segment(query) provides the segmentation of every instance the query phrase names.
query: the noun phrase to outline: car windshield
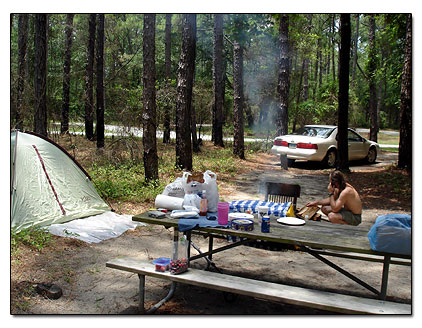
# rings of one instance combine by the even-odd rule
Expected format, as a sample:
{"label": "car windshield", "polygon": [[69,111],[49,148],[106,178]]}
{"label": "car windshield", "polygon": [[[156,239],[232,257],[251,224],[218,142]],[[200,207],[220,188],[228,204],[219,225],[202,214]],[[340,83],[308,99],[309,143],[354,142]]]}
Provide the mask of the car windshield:
{"label": "car windshield", "polygon": [[334,128],[330,127],[325,127],[307,126],[303,126],[291,134],[296,135],[300,135],[313,137],[326,138],[330,135]]}

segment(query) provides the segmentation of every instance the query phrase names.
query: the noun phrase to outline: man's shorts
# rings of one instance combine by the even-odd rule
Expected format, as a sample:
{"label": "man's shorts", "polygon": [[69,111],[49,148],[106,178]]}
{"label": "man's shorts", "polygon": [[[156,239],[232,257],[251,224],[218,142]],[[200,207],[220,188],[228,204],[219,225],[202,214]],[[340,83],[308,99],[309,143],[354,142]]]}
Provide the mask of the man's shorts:
{"label": "man's shorts", "polygon": [[339,212],[342,216],[343,220],[349,224],[352,225],[356,226],[360,224],[362,220],[361,219],[361,214],[354,214],[351,212],[342,208]]}

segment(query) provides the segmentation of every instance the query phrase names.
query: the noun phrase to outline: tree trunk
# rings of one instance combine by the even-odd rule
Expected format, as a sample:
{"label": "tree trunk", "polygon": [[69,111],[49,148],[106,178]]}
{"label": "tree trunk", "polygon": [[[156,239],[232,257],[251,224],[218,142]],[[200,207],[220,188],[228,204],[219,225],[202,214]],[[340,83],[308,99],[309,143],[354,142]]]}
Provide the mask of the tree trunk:
{"label": "tree trunk", "polygon": [[349,71],[350,51],[351,37],[350,14],[340,14],[340,28],[341,42],[339,58],[340,67],[339,68],[339,92],[338,125],[338,160],[337,169],[344,171],[349,171],[348,156],[348,108],[349,98],[348,100],[349,92]]}
{"label": "tree trunk", "polygon": [[[326,63],[326,67],[325,71],[326,75],[326,80],[329,81],[330,75],[331,60],[330,53],[330,42],[327,42],[327,48]],[[331,28],[330,26],[330,30],[331,32]]]}
{"label": "tree trunk", "polygon": [[319,53],[319,76],[318,87],[321,88],[322,84],[322,77],[324,69],[322,54],[322,50],[320,48]]}
{"label": "tree trunk", "polygon": [[89,14],[89,33],[87,47],[87,58],[85,82],[85,128],[86,138],[89,140],[94,140],[93,118],[94,108],[94,98],[93,94],[94,78],[94,67],[95,45],[96,16],[96,14]]}
{"label": "tree trunk", "polygon": [[277,131],[277,135],[284,135],[288,133],[288,107],[289,103],[290,75],[289,60],[290,62],[289,45],[289,37],[288,33],[289,25],[289,17],[286,13],[280,16],[279,31],[279,45],[280,49],[279,58],[279,66],[278,87],[279,99],[277,115],[276,121]]}
{"label": "tree trunk", "polygon": [[196,153],[200,152],[200,148],[199,146],[200,142],[197,135],[196,124],[196,116],[195,107],[192,103],[191,109],[192,107],[191,114],[191,121],[190,119],[191,125],[191,130],[192,144],[193,152]]}
{"label": "tree trunk", "polygon": [[335,14],[332,14],[332,30],[331,39],[332,63],[332,68],[333,80],[335,83],[336,79],[335,60]]}
{"label": "tree trunk", "polygon": [[23,130],[23,111],[24,103],[23,98],[25,82],[25,70],[27,54],[28,32],[28,14],[19,14],[18,21],[18,78],[17,89],[16,110],[14,120],[15,118],[15,128],[19,130]]}
{"label": "tree trunk", "polygon": [[398,168],[406,168],[409,173],[412,169],[412,14],[407,14],[407,21],[406,40],[404,54],[404,61],[401,86],[400,109],[400,136],[399,151]]}
{"label": "tree trunk", "polygon": [[[171,71],[171,22],[172,14],[166,14],[165,37],[165,69],[166,85],[167,93],[170,89]],[[164,124],[163,143],[170,143],[170,112],[171,106],[166,104],[165,109],[164,118]]]}
{"label": "tree trunk", "polygon": [[146,183],[158,179],[158,160],[156,140],[156,95],[155,86],[156,80],[155,57],[155,28],[156,14],[144,14],[143,41],[143,111],[142,115],[143,131],[143,145],[144,151],[143,156],[145,176]]}
{"label": "tree trunk", "polygon": [[292,132],[295,132],[297,123],[297,115],[299,107],[299,104],[301,100],[302,90],[302,84],[304,68],[303,62],[302,64],[299,79],[298,87],[297,92],[296,110],[293,120]]}
{"label": "tree trunk", "polygon": [[191,114],[193,81],[195,64],[196,46],[196,14],[184,14],[182,18],[182,41],[178,72],[176,111],[176,167],[181,169],[192,170],[192,152],[190,120]]}
{"label": "tree trunk", "polygon": [[213,114],[214,119],[213,122],[213,137],[214,145],[224,147],[223,136],[224,107],[224,97],[223,52],[223,14],[214,14],[214,33],[213,56],[213,91],[214,95]]}
{"label": "tree trunk", "polygon": [[97,84],[96,93],[97,105],[96,109],[97,125],[96,123],[97,148],[104,148],[104,18],[105,14],[98,14],[97,31],[97,51],[96,55],[97,65]]}
{"label": "tree trunk", "polygon": [[369,41],[369,50],[368,57],[369,63],[368,67],[369,85],[369,102],[370,124],[370,140],[377,142],[377,134],[379,129],[378,125],[377,110],[376,80],[376,57],[375,34],[375,19],[374,15],[370,16]]}
{"label": "tree trunk", "polygon": [[321,49],[320,48],[320,38],[318,38],[317,45],[317,49],[315,59],[315,67],[314,80],[314,84],[312,98],[314,102],[316,99],[316,94],[317,88],[318,82],[317,84],[319,69],[319,65],[320,67],[319,61]]}
{"label": "tree trunk", "polygon": [[70,76],[71,64],[72,46],[72,42],[73,22],[74,14],[67,14],[66,24],[65,31],[65,44],[63,72],[63,86],[62,103],[62,107],[61,134],[69,133],[69,118],[70,96]]}
{"label": "tree trunk", "polygon": [[34,68],[34,74],[35,104],[34,127],[34,132],[38,133],[44,136],[47,136],[47,107],[46,94],[47,72],[47,39],[48,19],[47,14],[36,14],[35,21],[35,28],[34,49],[35,53]]}
{"label": "tree trunk", "polygon": [[353,89],[354,85],[356,74],[357,60],[358,58],[357,53],[359,37],[359,14],[356,14],[356,31],[354,41],[353,60],[352,79],[351,84]]}
{"label": "tree trunk", "polygon": [[[308,48],[305,50],[303,66],[304,64],[303,75],[303,101],[305,102],[308,100],[309,96],[309,77],[308,79],[309,73],[309,61],[310,63],[309,54],[310,56]],[[312,14],[308,14],[308,22],[307,33],[309,36],[311,32],[312,22]]]}
{"label": "tree trunk", "polygon": [[233,115],[234,133],[233,154],[241,159],[245,159],[244,152],[244,136],[243,113],[244,109],[243,82],[243,48],[237,40],[234,43],[233,68],[233,88],[234,102]]}

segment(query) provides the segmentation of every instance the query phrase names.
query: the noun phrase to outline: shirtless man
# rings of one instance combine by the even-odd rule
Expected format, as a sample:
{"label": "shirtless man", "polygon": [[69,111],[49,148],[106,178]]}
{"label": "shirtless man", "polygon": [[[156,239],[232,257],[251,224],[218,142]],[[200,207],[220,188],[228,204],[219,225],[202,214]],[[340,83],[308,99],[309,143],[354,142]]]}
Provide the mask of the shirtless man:
{"label": "shirtless man", "polygon": [[353,186],[346,182],[343,174],[339,171],[334,171],[329,175],[330,182],[327,189],[329,193],[328,198],[323,199],[313,202],[306,203],[309,206],[322,205],[321,211],[326,215],[327,215],[330,222],[339,224],[358,225],[361,223],[362,204],[358,193]]}

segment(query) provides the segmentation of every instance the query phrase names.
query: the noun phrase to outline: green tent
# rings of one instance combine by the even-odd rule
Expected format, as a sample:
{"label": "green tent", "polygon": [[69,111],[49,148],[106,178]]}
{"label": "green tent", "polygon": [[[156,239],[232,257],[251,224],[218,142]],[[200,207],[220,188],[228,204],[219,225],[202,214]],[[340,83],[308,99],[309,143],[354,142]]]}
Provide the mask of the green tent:
{"label": "green tent", "polygon": [[62,148],[51,140],[31,132],[11,131],[11,179],[10,183],[11,191],[11,228],[16,231],[33,226],[46,226],[56,223],[61,223],[102,213],[110,210],[109,206],[103,201],[95,189],[87,172]]}

